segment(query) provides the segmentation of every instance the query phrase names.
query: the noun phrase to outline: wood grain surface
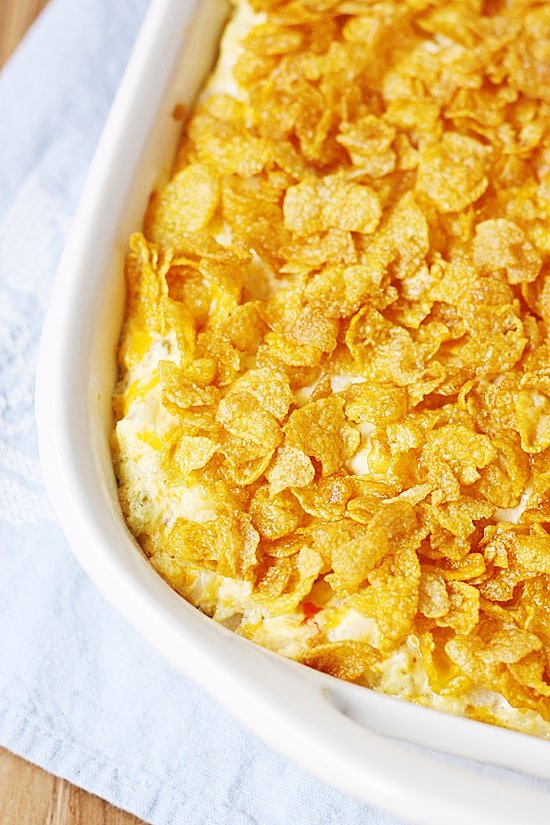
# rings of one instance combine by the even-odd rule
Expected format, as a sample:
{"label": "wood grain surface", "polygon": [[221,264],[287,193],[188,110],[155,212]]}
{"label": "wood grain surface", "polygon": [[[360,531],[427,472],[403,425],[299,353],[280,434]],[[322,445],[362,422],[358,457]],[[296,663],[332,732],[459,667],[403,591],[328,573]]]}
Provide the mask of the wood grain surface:
{"label": "wood grain surface", "polygon": [[27,29],[42,9],[47,4],[48,0],[0,0],[0,68],[13,51]]}
{"label": "wood grain surface", "polygon": [[128,814],[115,808],[104,801],[87,793],[63,780],[57,778],[0,748],[0,825],[140,825],[140,821]]}
{"label": "wood grain surface", "polygon": [[[141,825],[138,819],[111,806],[104,801],[83,791],[0,748],[0,825]],[[5,63],[26,31],[48,0],[0,0],[0,68]]]}

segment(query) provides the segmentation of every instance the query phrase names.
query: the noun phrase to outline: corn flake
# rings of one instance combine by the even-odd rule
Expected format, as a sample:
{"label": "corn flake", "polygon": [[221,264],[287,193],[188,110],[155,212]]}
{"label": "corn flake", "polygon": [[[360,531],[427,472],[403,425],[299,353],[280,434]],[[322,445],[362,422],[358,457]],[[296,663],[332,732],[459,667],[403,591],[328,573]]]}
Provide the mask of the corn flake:
{"label": "corn flake", "polygon": [[541,453],[550,446],[550,377],[545,375],[526,374],[520,384],[520,389],[516,396],[515,405],[515,411],[516,425],[520,435],[522,448],[527,453],[532,454]]}
{"label": "corn flake", "polygon": [[284,204],[284,218],[286,227],[299,235],[303,235],[335,229],[371,234],[379,222],[381,211],[379,199],[375,191],[366,185],[350,183],[339,176],[321,181],[312,178],[287,189]]}
{"label": "corn flake", "polygon": [[542,259],[538,253],[526,237],[522,229],[514,223],[508,220],[500,218],[482,222],[477,225],[474,243],[474,261],[482,273],[488,273],[505,270],[509,283],[514,284],[534,281],[539,273],[542,265]]}
{"label": "corn flake", "polygon": [[220,188],[218,178],[208,167],[198,163],[189,165],[180,171],[175,176],[159,194],[155,194],[150,205],[148,218],[146,222],[146,233],[153,242],[179,248],[179,240],[182,235],[206,228],[213,216],[220,201]]}
{"label": "corn flake", "polygon": [[286,436],[284,445],[296,448],[320,463],[323,475],[328,475],[339,469],[357,450],[360,439],[359,432],[347,423],[343,411],[344,401],[335,396],[310,402],[304,407],[293,412],[284,428]]}
{"label": "corn flake", "polygon": [[286,444],[278,449],[275,459],[270,469],[265,473],[270,485],[272,496],[290,487],[302,488],[308,485],[313,479],[315,475],[315,469],[309,457],[302,450]]}
{"label": "corn flake", "polygon": [[396,502],[379,508],[369,523],[366,530],[356,537],[336,544],[332,551],[332,564],[333,574],[327,575],[327,580],[334,589],[354,592],[381,561],[387,555],[409,541],[413,542],[417,526],[413,508],[407,502]]}
{"label": "corn flake", "polygon": [[364,674],[366,670],[376,664],[380,659],[379,653],[368,644],[355,641],[347,641],[345,642],[335,642],[318,645],[306,654],[304,661],[308,666],[348,681],[356,681]]}
{"label": "corn flake", "polygon": [[488,186],[488,179],[486,174],[488,163],[488,151],[483,144],[472,138],[451,131],[443,135],[440,142],[421,153],[416,184],[417,191],[425,195],[441,213],[457,212],[478,200]]}

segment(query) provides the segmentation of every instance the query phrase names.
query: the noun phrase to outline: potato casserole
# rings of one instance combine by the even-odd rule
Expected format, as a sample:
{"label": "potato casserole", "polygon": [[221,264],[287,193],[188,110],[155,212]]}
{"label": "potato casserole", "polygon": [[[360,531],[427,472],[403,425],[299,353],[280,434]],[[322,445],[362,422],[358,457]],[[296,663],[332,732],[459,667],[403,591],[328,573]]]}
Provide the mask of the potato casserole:
{"label": "potato casserole", "polygon": [[331,674],[417,703],[550,738],[550,256],[550,2],[503,0],[237,0],[225,31],[216,68],[191,112],[175,111],[185,122],[172,176],[151,195],[142,233],[132,235],[126,264],[127,306],[119,350],[120,378],[114,398],[113,452],[122,507],[129,527],[154,567],[176,591],[214,619],[261,645]]}

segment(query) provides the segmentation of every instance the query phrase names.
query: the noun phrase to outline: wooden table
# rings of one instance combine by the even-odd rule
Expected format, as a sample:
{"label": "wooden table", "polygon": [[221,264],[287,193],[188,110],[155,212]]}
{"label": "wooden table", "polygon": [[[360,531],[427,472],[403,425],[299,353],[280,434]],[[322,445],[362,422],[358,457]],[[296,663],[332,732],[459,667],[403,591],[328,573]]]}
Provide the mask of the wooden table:
{"label": "wooden table", "polygon": [[[104,801],[83,791],[0,748],[0,825],[141,825],[139,820],[111,806]],[[28,27],[49,0],[0,0],[0,67],[3,65],[22,37]]]}

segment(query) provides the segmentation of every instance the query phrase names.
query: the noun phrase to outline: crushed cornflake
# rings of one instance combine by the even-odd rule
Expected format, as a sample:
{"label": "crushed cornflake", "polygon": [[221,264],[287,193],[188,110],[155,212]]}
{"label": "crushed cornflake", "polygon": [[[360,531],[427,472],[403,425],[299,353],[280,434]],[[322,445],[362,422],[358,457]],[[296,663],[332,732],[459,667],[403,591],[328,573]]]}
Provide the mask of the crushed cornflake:
{"label": "crushed cornflake", "polygon": [[430,705],[550,737],[550,345],[550,3],[507,0],[349,2],[345,0],[249,0],[238,0],[238,37],[229,23],[221,64],[186,123],[172,179],[151,196],[142,234],[132,235],[126,269],[128,304],[119,350],[120,376],[114,403],[117,420],[113,447],[122,505],[132,531],[157,570],[186,598],[237,632],[327,673]]}

